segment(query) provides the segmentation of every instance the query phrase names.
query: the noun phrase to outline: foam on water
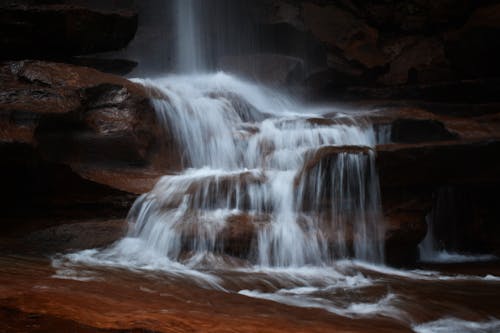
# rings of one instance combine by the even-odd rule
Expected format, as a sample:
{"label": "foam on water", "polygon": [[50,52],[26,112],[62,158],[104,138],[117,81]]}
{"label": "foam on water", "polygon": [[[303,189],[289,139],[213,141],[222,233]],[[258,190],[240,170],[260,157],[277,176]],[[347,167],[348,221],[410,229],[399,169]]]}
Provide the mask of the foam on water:
{"label": "foam on water", "polygon": [[417,325],[412,328],[417,333],[447,333],[451,332],[470,333],[495,333],[500,332],[500,320],[496,319],[492,319],[487,321],[481,322],[476,322],[463,320],[456,318],[445,318],[434,321]]}
{"label": "foam on water", "polygon": [[275,293],[265,293],[253,290],[242,290],[238,293],[249,297],[264,299],[293,306],[308,308],[316,308],[325,310],[342,316],[351,318],[358,317],[372,317],[378,315],[389,317],[397,319],[401,318],[402,314],[392,303],[396,297],[394,294],[388,294],[380,299],[373,303],[351,303],[344,307],[314,294],[322,291],[313,288],[305,289],[296,289],[284,289],[280,290]]}

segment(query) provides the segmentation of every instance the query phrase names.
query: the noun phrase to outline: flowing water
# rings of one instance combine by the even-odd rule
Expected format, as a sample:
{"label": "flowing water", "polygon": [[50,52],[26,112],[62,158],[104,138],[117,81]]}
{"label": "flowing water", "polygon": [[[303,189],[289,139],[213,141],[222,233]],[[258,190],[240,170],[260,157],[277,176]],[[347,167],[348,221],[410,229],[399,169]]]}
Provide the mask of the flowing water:
{"label": "flowing water", "polygon": [[[284,94],[222,72],[202,73],[210,68],[207,41],[200,26],[200,0],[178,0],[175,7],[178,14],[177,69],[180,74],[153,79],[135,79],[150,91],[158,119],[167,137],[172,137],[180,149],[183,170],[168,170],[151,191],[141,196],[130,210],[128,236],[109,247],[53,257],[53,279],[93,285],[108,283],[107,288],[139,301],[147,294],[155,305],[140,304],[152,311],[157,309],[156,298],[167,295],[173,304],[194,302],[193,311],[212,313],[212,305],[196,303],[206,294],[221,300],[217,304],[232,314],[239,303],[250,318],[263,316],[272,303],[280,303],[280,312],[272,312],[277,321],[282,319],[288,307],[314,309],[318,322],[326,325],[322,318],[344,318],[353,331],[369,332],[374,325],[382,332],[498,332],[500,328],[498,294],[500,274],[487,271],[443,272],[442,268],[421,270],[397,270],[383,266],[385,229],[375,159],[375,145],[389,142],[390,133],[387,127],[377,128],[346,111],[333,108],[305,105]],[[423,258],[435,256],[432,231],[423,245]],[[311,321],[305,313],[293,312],[299,317]]]}
{"label": "flowing water", "polygon": [[[380,210],[380,198],[374,151],[377,141],[388,136],[348,112],[336,109],[304,105],[281,94],[223,73],[170,76],[153,80],[135,80],[152,91],[158,119],[162,124],[166,135],[172,135],[182,150],[184,170],[167,174],[161,178],[152,191],[140,197],[130,211],[128,236],[110,247],[57,256],[53,259],[54,279],[100,284],[112,278],[118,269],[123,276],[138,275],[142,282],[137,288],[147,294],[164,293],[150,288],[150,284],[159,289],[162,283],[179,288],[178,298],[195,299],[194,289],[216,294],[223,299],[221,307],[228,306],[225,299],[251,306],[252,302],[269,301],[297,308],[316,309],[324,317],[334,316],[357,322],[360,332],[369,331],[372,325],[379,325],[380,331],[447,332],[497,332],[500,324],[500,306],[496,291],[500,283],[500,272],[487,270],[443,271],[443,267],[423,270],[396,270],[383,265],[384,222]],[[193,311],[212,312],[212,306],[201,305]],[[252,310],[253,315],[260,316],[263,310]]]}

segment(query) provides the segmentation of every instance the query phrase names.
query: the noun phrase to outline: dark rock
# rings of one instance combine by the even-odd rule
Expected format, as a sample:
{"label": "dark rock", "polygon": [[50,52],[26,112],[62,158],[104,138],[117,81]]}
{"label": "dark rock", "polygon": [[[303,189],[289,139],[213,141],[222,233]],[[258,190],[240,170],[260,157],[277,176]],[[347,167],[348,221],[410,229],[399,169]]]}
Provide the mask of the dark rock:
{"label": "dark rock", "polygon": [[363,10],[361,14],[368,21],[381,30],[388,32],[429,34],[438,32],[454,26],[461,25],[466,18],[469,8],[468,1],[456,0],[426,1],[410,0],[398,1],[391,0],[387,1],[368,1],[368,3],[363,5]]}
{"label": "dark rock", "polygon": [[461,80],[423,84],[415,84],[401,85],[389,87],[365,86],[356,86],[346,87],[344,91],[339,97],[347,99],[357,99],[361,98],[376,99],[408,99],[420,101],[449,103],[482,103],[480,104],[499,102],[500,80],[495,78],[485,79]]}
{"label": "dark rock", "polygon": [[396,119],[391,126],[391,142],[408,143],[415,143],[429,141],[439,141],[456,139],[458,135],[449,132],[441,122],[435,120],[417,119]]}
{"label": "dark rock", "polygon": [[120,239],[126,234],[127,228],[127,224],[123,218],[119,220],[93,220],[76,223],[68,223],[33,232],[26,236],[24,240],[29,243],[33,249],[38,249],[46,253],[53,253],[65,251],[71,251],[108,246]]}
{"label": "dark rock", "polygon": [[432,210],[430,210],[429,217],[432,224],[434,238],[441,247],[449,251],[471,253],[500,253],[500,243],[497,236],[500,229],[498,222],[500,215],[500,209],[498,195],[500,188],[500,183],[492,181],[491,183],[454,186],[442,186],[434,191]]}
{"label": "dark rock", "polygon": [[70,60],[70,64],[71,63],[78,66],[83,66],[90,67],[102,72],[118,75],[122,76],[130,73],[138,64],[137,62],[131,60],[121,59],[96,58],[94,57],[75,57]]}
{"label": "dark rock", "polygon": [[1,59],[24,59],[28,58],[49,59],[64,59],[70,56],[88,54],[121,49],[125,47],[134,36],[137,29],[137,14],[132,12],[125,12],[111,13],[94,11],[86,8],[63,5],[41,5],[37,6],[29,5],[1,5],[0,10],[0,37]]}
{"label": "dark rock", "polygon": [[452,64],[465,76],[474,78],[481,77],[494,77],[500,75],[500,64],[498,60],[500,56],[500,5],[496,4],[479,8],[474,12],[464,26],[458,30],[447,35],[446,49],[446,53]]}
{"label": "dark rock", "polygon": [[50,162],[43,159],[34,147],[26,144],[2,143],[0,147],[0,151],[2,158],[0,162],[1,179],[3,190],[0,197],[2,202],[2,218],[42,218],[51,217],[55,220],[76,218],[87,218],[95,216],[110,217],[124,217],[130,204],[135,200],[135,195],[84,179],[68,166]]}
{"label": "dark rock", "polygon": [[427,83],[443,81],[449,81],[452,75],[449,66],[445,57],[444,45],[442,41],[437,38],[415,38],[409,37],[405,40],[400,40],[393,44],[386,46],[386,52],[393,52],[397,54],[391,62],[389,66],[389,72],[384,75],[380,78],[380,82],[388,85],[392,85],[423,82]]}
{"label": "dark rock", "polygon": [[357,18],[347,11],[332,5],[322,6],[307,2],[303,4],[303,10],[302,14],[304,19],[305,28],[311,31],[316,38],[325,43],[331,48],[342,50],[343,54],[347,60],[355,60],[367,68],[377,67],[385,64],[384,56],[377,46],[379,36],[378,31],[359,18]]}
{"label": "dark rock", "polygon": [[396,187],[415,186],[436,188],[444,184],[468,184],[472,183],[481,184],[498,181],[500,165],[500,142],[493,140],[488,142],[443,142],[416,144],[390,144],[377,147],[377,166],[379,170],[380,182],[382,187]]}
{"label": "dark rock", "polygon": [[235,56],[228,56],[224,57],[219,60],[219,67],[224,70],[233,73],[238,74],[256,81],[272,85],[285,85],[298,84],[302,82],[304,77],[304,67],[303,62],[299,59],[287,56],[272,54],[253,54],[255,55]]}

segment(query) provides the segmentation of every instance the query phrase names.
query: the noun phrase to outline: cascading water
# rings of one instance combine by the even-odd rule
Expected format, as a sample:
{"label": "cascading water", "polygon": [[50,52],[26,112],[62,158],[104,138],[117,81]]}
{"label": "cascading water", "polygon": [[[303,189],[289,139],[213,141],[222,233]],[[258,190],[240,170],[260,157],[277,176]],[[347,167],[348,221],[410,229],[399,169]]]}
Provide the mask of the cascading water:
{"label": "cascading water", "polygon": [[[347,125],[334,120],[328,125],[315,124],[313,119],[321,118],[321,110],[301,106],[274,92],[270,92],[222,73],[202,75],[179,76],[153,81],[138,81],[162,96],[154,101],[158,116],[184,149],[185,164],[189,168],[179,175],[164,176],[152,191],[139,199],[130,216],[132,226],[130,235],[143,240],[144,244],[175,261],[199,258],[205,254],[220,254],[224,251],[225,231],[231,228],[228,221],[245,215],[251,222],[252,240],[247,253],[238,253],[252,262],[267,266],[299,266],[331,263],[334,259],[352,256],[360,259],[381,262],[383,254],[383,224],[380,218],[377,175],[374,169],[374,156],[372,151],[349,153],[350,146],[374,147],[375,133],[372,127],[360,127],[352,121]],[[319,148],[346,146],[347,151],[335,154],[335,161],[326,166],[319,165],[312,170],[304,170],[305,165]],[[328,199],[326,215],[318,203]]]}

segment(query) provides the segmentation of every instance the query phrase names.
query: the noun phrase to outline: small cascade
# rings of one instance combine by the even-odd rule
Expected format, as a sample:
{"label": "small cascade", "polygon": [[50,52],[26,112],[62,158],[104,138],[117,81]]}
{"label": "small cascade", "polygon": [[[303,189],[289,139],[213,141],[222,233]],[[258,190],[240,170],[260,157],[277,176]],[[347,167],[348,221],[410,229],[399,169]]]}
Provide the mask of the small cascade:
{"label": "small cascade", "polygon": [[[275,92],[269,91],[222,73],[215,74],[179,76],[156,80],[138,81],[154,92],[156,111],[167,132],[172,134],[184,152],[183,159],[186,170],[179,175],[165,175],[150,193],[143,195],[135,204],[129,216],[131,223],[130,236],[141,239],[146,247],[171,260],[194,265],[211,257],[227,253],[234,254],[254,264],[280,267],[329,264],[335,259],[351,257],[374,262],[382,262],[384,229],[380,213],[380,197],[372,147],[376,144],[376,131],[370,126],[357,124],[355,119],[345,122],[346,114],[340,115],[342,122],[328,121],[322,115],[323,110],[303,106]],[[326,149],[332,149],[336,151],[326,155],[328,159],[313,165],[312,161]]]}
{"label": "small cascade", "polygon": [[465,207],[467,198],[462,196],[452,187],[441,187],[436,191],[435,200],[432,211],[426,216],[427,228],[427,232],[426,236],[419,245],[419,250],[420,260],[424,262],[454,263],[461,262],[484,261],[496,260],[497,258],[492,255],[487,255],[466,253],[463,246],[465,235],[463,231],[466,229],[466,223],[471,220],[470,214]]}

